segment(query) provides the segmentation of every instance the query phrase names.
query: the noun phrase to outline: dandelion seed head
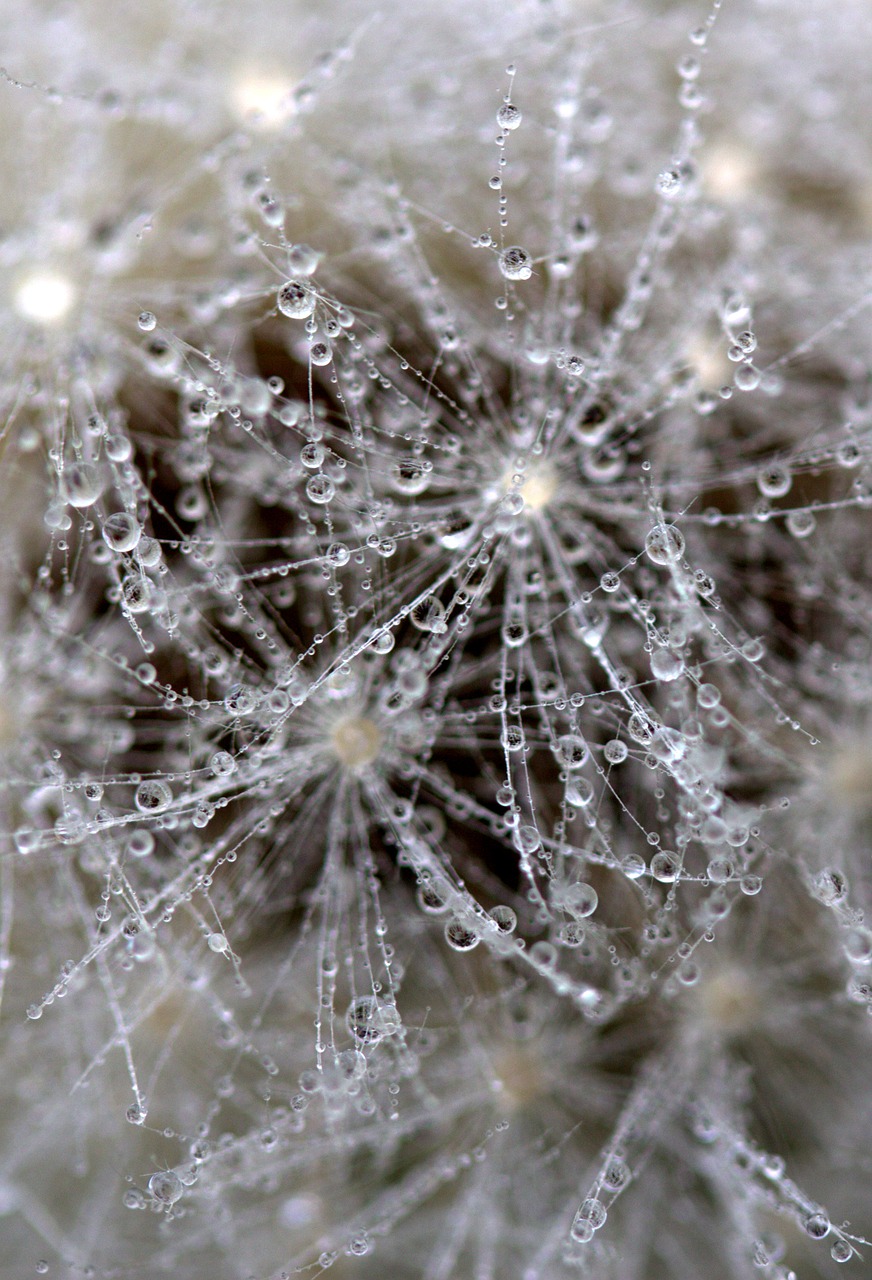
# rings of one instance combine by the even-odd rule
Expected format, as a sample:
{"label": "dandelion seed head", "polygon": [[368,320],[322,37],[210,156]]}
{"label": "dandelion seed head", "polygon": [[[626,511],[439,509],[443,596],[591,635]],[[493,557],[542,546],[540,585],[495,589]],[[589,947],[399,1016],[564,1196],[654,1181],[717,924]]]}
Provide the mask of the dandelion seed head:
{"label": "dandelion seed head", "polygon": [[761,177],[759,157],[745,141],[721,139],[706,145],[701,151],[700,170],[703,191],[708,198],[728,204],[738,204],[752,198],[758,193]]}
{"label": "dandelion seed head", "polygon": [[285,72],[271,72],[251,67],[247,67],[236,72],[232,77],[229,90],[229,99],[234,111],[242,121],[264,130],[278,129],[293,113],[293,99],[294,79]]}
{"label": "dandelion seed head", "polygon": [[68,318],[76,302],[76,289],[69,277],[57,271],[46,269],[40,269],[21,277],[14,290],[13,296],[15,308],[24,319],[40,326],[51,327],[58,325]]}
{"label": "dandelion seed head", "polygon": [[544,510],[553,499],[559,487],[559,480],[557,472],[553,465],[546,461],[534,463],[525,469],[520,485],[515,480],[516,473],[512,470],[506,473],[503,479],[503,488],[505,493],[517,492],[523,500],[525,510],[532,514],[536,514]]}
{"label": "dandelion seed head", "polygon": [[760,1018],[763,1010],[759,985],[743,965],[731,964],[716,968],[704,974],[694,989],[693,998],[694,1008],[698,1015],[713,1034],[725,1036],[736,1036],[752,1029]]}
{"label": "dandelion seed head", "polygon": [[379,756],[383,743],[383,734],[377,723],[372,719],[365,716],[350,715],[341,718],[332,727],[330,733],[330,743],[332,752],[342,765],[353,772],[362,769],[374,762]]}
{"label": "dandelion seed head", "polygon": [[534,1047],[526,1045],[507,1045],[502,1047],[494,1062],[494,1088],[497,1093],[500,1109],[510,1114],[521,1111],[535,1103],[548,1090],[548,1077]]}

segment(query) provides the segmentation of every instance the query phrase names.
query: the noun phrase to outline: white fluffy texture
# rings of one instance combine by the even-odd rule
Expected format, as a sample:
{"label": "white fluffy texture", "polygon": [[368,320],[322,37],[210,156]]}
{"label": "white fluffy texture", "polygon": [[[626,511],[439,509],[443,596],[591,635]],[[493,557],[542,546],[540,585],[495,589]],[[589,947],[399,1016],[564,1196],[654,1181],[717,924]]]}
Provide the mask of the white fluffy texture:
{"label": "white fluffy texture", "polygon": [[710,12],[692,3],[348,4],[13,3],[0,16],[0,304],[3,431],[0,927],[0,1225],[9,1267],[69,1277],[354,1275],[413,1280],[663,1280],[860,1276],[868,1265],[872,936],[869,929],[871,368],[868,5],[736,1]]}

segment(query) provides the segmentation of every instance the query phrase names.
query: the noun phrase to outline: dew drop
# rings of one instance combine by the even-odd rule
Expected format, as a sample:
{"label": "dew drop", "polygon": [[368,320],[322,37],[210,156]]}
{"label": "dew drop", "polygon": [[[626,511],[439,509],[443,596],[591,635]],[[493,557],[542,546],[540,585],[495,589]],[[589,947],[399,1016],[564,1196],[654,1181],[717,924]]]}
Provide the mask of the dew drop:
{"label": "dew drop", "polygon": [[685,545],[683,536],[675,526],[661,523],[649,531],[645,541],[645,552],[654,563],[667,566],[675,564],[681,559]]}
{"label": "dew drop", "polygon": [[509,246],[499,255],[499,268],[502,275],[508,280],[528,280],[532,274],[532,260],[528,252],[522,246]]}
{"label": "dew drop", "polygon": [[786,529],[796,538],[801,539],[810,536],[815,530],[817,525],[816,518],[813,512],[807,509],[801,509],[789,513],[785,521]]}
{"label": "dew drop", "polygon": [[607,1217],[606,1209],[600,1201],[595,1199],[586,1199],[578,1210],[573,1221],[571,1232],[573,1238],[583,1243],[591,1239],[594,1233],[604,1225]]}
{"label": "dew drop", "polygon": [[733,381],[737,389],[744,391],[750,391],[754,390],[759,386],[761,377],[759,370],[750,362],[746,362],[739,366],[736,370]]}
{"label": "dew drop", "polygon": [[335,486],[328,476],[320,473],[311,477],[306,485],[306,494],[309,500],[318,505],[324,505],[330,502],[335,493]]}
{"label": "dew drop", "polygon": [[762,495],[769,498],[776,498],[784,496],[790,489],[792,482],[791,472],[788,468],[780,465],[771,465],[761,470],[757,476],[757,487]]}
{"label": "dew drop", "polygon": [[443,634],[447,628],[444,618],[445,610],[438,598],[431,595],[418,602],[410,612],[410,618],[414,626],[421,631]]}
{"label": "dew drop", "polygon": [[415,458],[405,458],[394,463],[391,469],[392,485],[398,492],[409,495],[416,495],[425,491],[429,487],[431,476],[431,465],[423,460]]}
{"label": "dew drop", "polygon": [[684,663],[680,655],[667,648],[660,648],[653,652],[650,659],[651,671],[655,678],[664,682],[671,682],[681,676],[684,671]]}
{"label": "dew drop", "polygon": [[462,920],[455,919],[448,922],[445,927],[445,937],[448,944],[455,950],[461,952],[470,951],[478,945],[480,940],[478,934]]}
{"label": "dew drop", "polygon": [[497,122],[502,129],[511,130],[517,129],[521,123],[522,119],[522,112],[513,104],[507,101],[499,109],[496,114]]}
{"label": "dew drop", "polygon": [[808,1217],[803,1224],[806,1232],[810,1237],[817,1240],[825,1238],[830,1230],[830,1222],[826,1215],[820,1212],[817,1212]]}
{"label": "dew drop", "polygon": [[73,463],[65,469],[62,478],[62,490],[65,501],[75,508],[86,508],[94,504],[102,493],[105,486],[105,479],[101,470],[95,463]]}
{"label": "dew drop", "polygon": [[567,734],[562,736],[557,740],[555,753],[558,761],[565,769],[574,771],[582,768],[589,756],[589,751],[586,743],[580,735],[574,734]]}
{"label": "dew drop", "polygon": [[183,1191],[182,1184],[178,1176],[172,1171],[154,1173],[148,1180],[148,1191],[156,1202],[165,1205],[171,1205],[180,1199]]}
{"label": "dew drop", "polygon": [[104,522],[101,530],[103,539],[107,546],[113,551],[120,554],[129,552],[135,549],[139,543],[142,535],[142,527],[132,515],[122,512],[111,514]]}
{"label": "dew drop", "polygon": [[673,883],[678,879],[680,872],[680,861],[676,854],[668,851],[661,851],[652,857],[650,866],[651,872],[655,879],[663,883]]}
{"label": "dew drop", "polygon": [[585,882],[579,882],[568,887],[561,897],[561,904],[574,918],[581,919],[586,918],[593,914],[598,905],[598,895],[593,886]]}
{"label": "dew drop", "polygon": [[332,361],[333,355],[331,344],[321,341],[314,343],[311,347],[309,353],[310,359],[313,365],[322,367],[328,365]]}
{"label": "dew drop", "polygon": [[492,908],[489,913],[499,932],[503,934],[509,934],[513,932],[517,924],[517,916],[514,910],[507,905],[500,904]]}
{"label": "dew drop", "polygon": [[277,305],[279,310],[284,316],[295,319],[305,319],[313,314],[316,304],[316,298],[312,289],[298,280],[289,280],[279,289],[277,297]]}
{"label": "dew drop", "polygon": [[173,797],[171,789],[166,783],[158,780],[150,780],[142,783],[137,788],[134,799],[136,807],[140,812],[152,814],[161,812],[168,808],[172,801]]}

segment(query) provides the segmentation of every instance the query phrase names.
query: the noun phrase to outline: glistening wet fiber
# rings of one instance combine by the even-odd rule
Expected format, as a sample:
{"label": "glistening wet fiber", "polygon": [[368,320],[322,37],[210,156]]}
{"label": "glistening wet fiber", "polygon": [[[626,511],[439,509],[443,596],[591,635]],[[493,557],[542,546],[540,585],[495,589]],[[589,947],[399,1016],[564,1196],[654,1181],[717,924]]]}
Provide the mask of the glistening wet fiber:
{"label": "glistening wet fiber", "polygon": [[299,1274],[427,1280],[674,1280],[862,1276],[869,1260],[871,947],[869,912],[871,415],[867,52],[872,30],[864,5],[658,4],[529,3],[505,9],[478,0],[410,14],[392,6],[117,6],[105,40],[94,37],[101,6],[13,6],[1,20],[3,360],[0,957],[3,1002],[0,1208],[5,1258],[21,1274],[276,1280]]}

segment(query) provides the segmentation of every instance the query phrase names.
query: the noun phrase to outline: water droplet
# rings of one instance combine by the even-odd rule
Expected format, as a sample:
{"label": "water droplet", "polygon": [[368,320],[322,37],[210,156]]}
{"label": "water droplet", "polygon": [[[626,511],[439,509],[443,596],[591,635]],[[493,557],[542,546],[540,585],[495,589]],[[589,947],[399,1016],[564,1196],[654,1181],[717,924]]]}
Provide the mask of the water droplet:
{"label": "water droplet", "polygon": [[294,276],[311,276],[318,267],[323,255],[308,245],[304,244],[296,244],[289,249],[287,257],[288,267]]}
{"label": "water droplet", "polygon": [[560,903],[574,918],[581,919],[586,918],[593,914],[598,905],[598,895],[593,886],[585,882],[579,882],[566,888],[559,898]]}
{"label": "water droplet", "polygon": [[565,769],[574,771],[582,768],[589,756],[589,751],[586,743],[580,735],[574,734],[567,734],[562,736],[557,740],[555,753],[558,761]]}
{"label": "water droplet", "polygon": [[226,751],[222,750],[214,753],[210,760],[210,768],[212,773],[217,777],[226,777],[232,774],[236,767],[235,761],[232,755]]}
{"label": "water droplet", "polygon": [[509,934],[513,932],[517,924],[517,916],[514,910],[507,905],[501,904],[492,908],[489,913],[491,918],[495,923],[500,933],[505,934]]}
{"label": "water droplet", "polygon": [[667,851],[662,851],[651,857],[651,872],[655,879],[663,883],[674,883],[680,875],[681,864],[677,854]]}
{"label": "water droplet", "polygon": [[94,504],[102,493],[105,486],[105,478],[101,469],[94,463],[73,463],[63,472],[61,484],[63,497],[72,507],[85,508]]}
{"label": "water droplet", "polygon": [[837,905],[846,899],[848,892],[848,885],[846,877],[837,869],[830,867],[822,870],[814,877],[813,891],[818,900],[830,906]]}
{"label": "water droplet", "polygon": [[295,319],[305,319],[313,314],[316,304],[316,295],[312,289],[298,280],[289,280],[279,289],[277,297],[277,305],[280,312],[287,317]]}
{"label": "water droplet", "polygon": [[140,812],[149,813],[160,813],[169,807],[172,802],[173,796],[171,788],[164,782],[157,780],[150,780],[142,783],[137,788],[134,799],[136,807]]}
{"label": "water droplet", "polygon": [[825,1214],[821,1212],[816,1212],[809,1216],[805,1221],[803,1225],[806,1232],[810,1237],[817,1240],[825,1238],[830,1230],[830,1224],[829,1220]]}
{"label": "water droplet", "polygon": [[105,543],[113,551],[120,554],[129,552],[136,548],[142,536],[142,526],[132,515],[122,512],[118,512],[107,517],[102,526],[102,536]]}
{"label": "water droplet", "polygon": [[455,951],[464,952],[474,949],[479,943],[479,935],[465,922],[457,918],[448,922],[445,927],[445,939]]}
{"label": "water droplet", "polygon": [[432,466],[424,460],[413,458],[405,458],[394,463],[391,469],[391,474],[393,487],[399,492],[410,495],[422,494],[430,485]]}
{"label": "water droplet", "polygon": [[350,1033],[359,1044],[375,1045],[384,1037],[384,1031],[382,1026],[380,1004],[376,996],[357,997],[350,1005],[346,1013],[346,1025]]}
{"label": "water droplet", "polygon": [[138,328],[143,332],[150,332],[154,330],[157,323],[156,317],[151,311],[143,311],[139,313],[137,321]]}
{"label": "water droplet", "polygon": [[449,907],[449,895],[446,887],[437,881],[428,881],[419,885],[417,892],[417,898],[420,908],[428,914],[435,915],[443,914]]}
{"label": "water droplet", "polygon": [[375,652],[383,655],[392,651],[395,646],[395,639],[393,635],[390,631],[385,629],[379,632],[373,640],[372,647]]}
{"label": "water droplet", "polygon": [[438,598],[431,595],[418,602],[411,611],[410,618],[414,626],[422,631],[443,634],[447,628],[444,618],[445,610]]}
{"label": "water droplet", "polygon": [[154,568],[159,564],[162,557],[162,552],[159,542],[151,537],[141,536],[136,548],[138,562],[144,568]]}
{"label": "water droplet", "polygon": [[800,539],[810,536],[815,530],[818,525],[813,511],[806,509],[791,511],[787,516],[785,522],[786,527],[792,536]]}
{"label": "water droplet", "polygon": [[660,523],[650,530],[645,541],[645,551],[649,558],[658,565],[672,565],[678,562],[683,554],[685,545],[683,536],[674,525]]}
{"label": "water droplet", "polygon": [[322,367],[328,365],[332,360],[333,354],[331,345],[326,342],[321,341],[313,343],[310,349],[309,354],[312,364]]}
{"label": "water droplet", "polygon": [[315,470],[319,469],[323,464],[325,456],[325,450],[322,444],[311,440],[300,449],[300,461],[302,465],[308,469]]}
{"label": "water droplet", "polygon": [[132,614],[140,614],[148,611],[151,607],[153,599],[153,586],[149,579],[140,575],[127,577],[122,584],[122,594],[125,607]]}
{"label": "water droplet", "polygon": [[657,182],[657,189],[664,196],[668,198],[674,198],[680,194],[682,187],[682,175],[676,167],[660,173]]}
{"label": "water droplet", "polygon": [[503,250],[499,257],[499,268],[502,275],[508,280],[528,280],[532,274],[532,260],[528,252],[522,246],[510,246]]}
{"label": "water droplet", "polygon": [[163,1205],[171,1205],[181,1198],[183,1191],[182,1183],[177,1175],[171,1171],[164,1171],[153,1174],[148,1180],[148,1191],[156,1202]]}
{"label": "water droplet", "polygon": [[592,784],[587,778],[579,777],[567,782],[565,793],[566,802],[576,808],[584,808],[590,804],[594,795],[594,789]]}
{"label": "water droplet", "polygon": [[607,1215],[605,1207],[598,1199],[586,1199],[578,1210],[572,1223],[571,1232],[572,1238],[584,1244],[591,1239],[595,1231],[599,1230],[605,1223]]}
{"label": "water droplet", "polygon": [[757,476],[757,486],[762,495],[769,498],[777,498],[785,495],[790,489],[792,482],[792,475],[788,468],[779,464],[773,464],[762,469]]}
{"label": "water droplet", "polygon": [[681,676],[684,671],[684,662],[680,655],[667,648],[659,648],[652,653],[650,661],[652,673],[656,679],[665,682],[671,682]]}
{"label": "water droplet", "polygon": [[745,362],[736,369],[733,380],[737,389],[744,391],[751,391],[755,389],[759,386],[761,376],[759,370],[749,362]]}
{"label": "water droplet", "polygon": [[335,493],[335,486],[328,476],[321,474],[311,476],[306,485],[306,494],[310,501],[319,505],[324,505],[330,502]]}
{"label": "water droplet", "polygon": [[541,848],[542,842],[538,830],[533,825],[522,825],[515,831],[514,842],[521,853],[527,855],[534,853]]}
{"label": "water droplet", "polygon": [[644,873],[646,869],[646,864],[644,859],[640,855],[631,853],[627,855],[622,859],[621,868],[626,876],[633,880],[639,879]]}
{"label": "water droplet", "polygon": [[523,645],[528,638],[528,632],[525,623],[521,620],[510,620],[501,628],[501,637],[504,644],[510,648],[517,648]]}
{"label": "water droplet", "polygon": [[506,102],[499,109],[496,114],[497,122],[502,129],[511,130],[517,129],[521,123],[522,119],[522,114],[520,110],[510,102]]}
{"label": "water droplet", "polygon": [[142,829],[133,832],[128,839],[126,848],[129,855],[135,858],[145,858],[153,851],[155,843],[154,837],[151,832],[146,829]]}
{"label": "water droplet", "polygon": [[629,1181],[630,1171],[625,1161],[617,1156],[611,1156],[603,1173],[603,1185],[610,1191],[617,1192],[623,1189]]}

